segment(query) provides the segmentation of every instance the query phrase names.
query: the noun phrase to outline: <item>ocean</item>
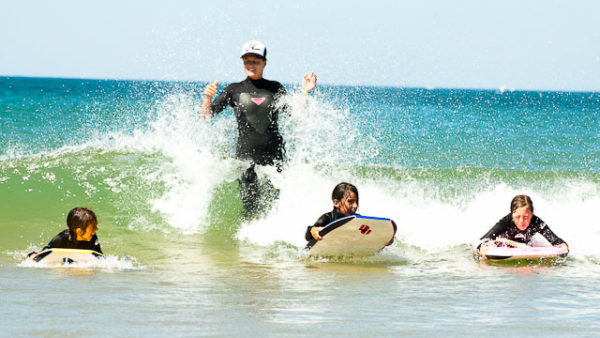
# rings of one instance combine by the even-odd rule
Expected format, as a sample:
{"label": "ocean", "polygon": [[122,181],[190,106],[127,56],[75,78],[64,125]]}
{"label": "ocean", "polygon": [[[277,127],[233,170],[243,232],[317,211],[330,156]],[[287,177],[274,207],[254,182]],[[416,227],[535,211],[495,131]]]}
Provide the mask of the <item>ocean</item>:
{"label": "ocean", "polygon": [[[278,197],[252,218],[244,214],[236,180],[249,164],[235,159],[236,121],[230,108],[209,121],[199,118],[204,83],[0,77],[0,326],[3,336],[362,336],[596,336],[600,325],[600,93],[496,90],[320,86],[308,97],[302,96],[294,86],[287,86],[290,115],[280,116],[280,129],[287,146],[283,173],[266,166],[255,169],[261,179],[268,179],[279,190]],[[332,208],[331,191],[342,180],[357,185],[360,195],[359,214],[393,219],[398,226],[395,243],[372,258],[307,258],[304,236],[305,227]],[[567,259],[543,263],[491,264],[473,259],[472,244],[509,211],[510,200],[519,193],[532,196],[536,212],[571,248]],[[91,208],[99,217],[99,239],[107,259],[100,263],[54,268],[23,263],[27,254],[42,247],[64,228],[67,212],[76,205]]]}

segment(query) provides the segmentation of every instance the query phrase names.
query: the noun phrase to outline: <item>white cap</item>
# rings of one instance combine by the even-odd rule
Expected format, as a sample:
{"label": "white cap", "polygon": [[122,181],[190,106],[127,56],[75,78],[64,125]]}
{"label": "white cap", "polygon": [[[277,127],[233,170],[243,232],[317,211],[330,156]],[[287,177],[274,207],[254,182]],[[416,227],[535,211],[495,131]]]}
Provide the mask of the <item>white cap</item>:
{"label": "white cap", "polygon": [[254,54],[264,59],[266,59],[267,50],[265,45],[258,41],[254,40],[245,43],[242,48],[241,55],[241,57],[248,54]]}

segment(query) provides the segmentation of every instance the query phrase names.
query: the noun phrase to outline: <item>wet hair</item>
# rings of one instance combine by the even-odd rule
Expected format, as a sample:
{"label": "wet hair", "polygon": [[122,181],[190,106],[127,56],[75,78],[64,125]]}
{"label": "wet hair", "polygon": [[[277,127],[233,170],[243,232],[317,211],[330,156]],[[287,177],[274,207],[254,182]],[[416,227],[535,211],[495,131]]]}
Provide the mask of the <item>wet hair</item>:
{"label": "wet hair", "polygon": [[79,228],[84,232],[86,231],[87,227],[91,225],[94,226],[98,223],[95,213],[93,211],[86,208],[77,207],[72,209],[69,213],[67,217],[67,224],[71,233],[75,234],[75,230]]}
{"label": "wet hair", "polygon": [[518,195],[513,198],[511,202],[510,209],[511,213],[513,213],[518,209],[526,206],[532,214],[534,210],[533,203],[530,197],[526,195]]}
{"label": "wet hair", "polygon": [[350,192],[354,192],[356,194],[357,202],[358,204],[358,199],[359,195],[356,186],[353,185],[349,183],[344,182],[340,182],[342,183],[337,184],[333,190],[332,195],[332,200],[337,200],[341,202],[343,198],[349,194]]}

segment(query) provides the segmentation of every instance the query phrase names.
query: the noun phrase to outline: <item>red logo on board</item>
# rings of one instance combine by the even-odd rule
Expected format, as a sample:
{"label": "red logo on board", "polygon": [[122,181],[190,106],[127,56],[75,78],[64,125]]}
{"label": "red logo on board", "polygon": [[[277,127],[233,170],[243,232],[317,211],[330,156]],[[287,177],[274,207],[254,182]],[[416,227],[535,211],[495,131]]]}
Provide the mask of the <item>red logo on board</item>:
{"label": "red logo on board", "polygon": [[369,235],[367,234],[371,233],[370,227],[366,225],[362,225],[359,229],[360,232],[364,235]]}

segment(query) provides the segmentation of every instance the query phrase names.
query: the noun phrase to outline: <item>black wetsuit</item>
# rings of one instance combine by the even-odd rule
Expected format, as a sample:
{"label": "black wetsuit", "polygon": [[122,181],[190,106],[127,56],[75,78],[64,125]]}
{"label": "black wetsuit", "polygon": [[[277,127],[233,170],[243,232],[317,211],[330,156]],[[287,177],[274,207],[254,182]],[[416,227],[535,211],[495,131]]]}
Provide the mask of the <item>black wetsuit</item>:
{"label": "black wetsuit", "polygon": [[314,225],[310,226],[308,226],[305,235],[305,239],[308,241],[314,240],[314,238],[311,233],[311,229],[314,227],[323,227],[337,219],[341,218],[345,216],[338,211],[338,210],[334,208],[333,210],[320,216],[318,220],[316,221]]}
{"label": "black wetsuit", "polygon": [[90,241],[77,241],[74,237],[69,229],[66,229],[58,234],[50,241],[48,245],[43,248],[42,251],[47,249],[54,248],[76,249],[87,250],[92,250],[97,252],[102,253],[101,247],[98,240],[96,234],[93,235]]}
{"label": "black wetsuit", "polygon": [[512,214],[509,214],[498,221],[481,239],[495,239],[499,237],[523,243],[528,243],[536,233],[540,233],[542,235],[554,246],[555,246],[565,243],[562,239],[555,235],[545,222],[538,217],[534,215],[531,220],[529,227],[523,231],[519,230],[512,219]]}
{"label": "black wetsuit", "polygon": [[278,82],[264,79],[256,80],[247,78],[243,81],[229,85],[224,90],[212,103],[213,114],[217,114],[229,106],[233,107],[238,124],[237,158],[251,160],[254,164],[265,165],[276,165],[280,171],[283,158],[283,141],[278,129],[278,116],[281,111],[288,108],[284,105],[279,105],[277,101],[280,97],[286,94],[285,88]]}

